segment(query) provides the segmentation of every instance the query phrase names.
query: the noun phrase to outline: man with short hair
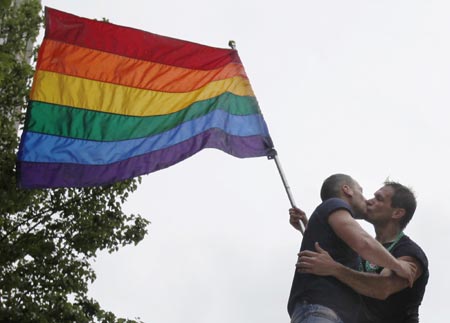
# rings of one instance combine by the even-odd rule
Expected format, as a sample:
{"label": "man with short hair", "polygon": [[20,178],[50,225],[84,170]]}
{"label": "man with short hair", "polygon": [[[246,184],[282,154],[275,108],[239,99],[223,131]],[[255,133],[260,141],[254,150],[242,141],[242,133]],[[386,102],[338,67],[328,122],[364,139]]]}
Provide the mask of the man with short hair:
{"label": "man with short hair", "polygon": [[413,287],[408,289],[408,282],[404,279],[397,276],[389,269],[374,265],[365,259],[362,263],[362,271],[353,270],[334,261],[327,252],[317,245],[316,249],[318,253],[310,251],[301,252],[298,264],[299,271],[304,273],[334,277],[351,288],[362,296],[364,306],[360,312],[358,322],[371,323],[419,323],[419,307],[424,295],[429,276],[427,258],[422,249],[403,232],[415,212],[416,206],[416,200],[413,192],[405,186],[395,182],[387,181],[382,188],[375,192],[374,197],[367,202],[367,213],[366,220],[374,225],[377,240],[396,258],[412,263],[416,268]]}
{"label": "man with short hair", "polygon": [[[360,262],[358,254],[378,265],[389,268],[412,283],[415,273],[415,268],[408,263],[395,258],[378,242],[367,233],[361,227],[354,219],[360,217],[366,213],[366,201],[363,196],[361,186],[350,176],[343,174],[335,174],[325,180],[321,189],[321,196],[322,202],[312,214],[305,231],[300,251],[308,250],[313,251],[317,242],[327,249],[334,260],[346,267],[357,269]],[[288,305],[288,309],[292,323],[317,323],[321,322],[348,323],[358,322],[356,315],[361,304],[360,296],[350,288],[333,277],[324,277],[296,271],[292,285]],[[301,210],[296,209],[290,209],[291,215]]]}

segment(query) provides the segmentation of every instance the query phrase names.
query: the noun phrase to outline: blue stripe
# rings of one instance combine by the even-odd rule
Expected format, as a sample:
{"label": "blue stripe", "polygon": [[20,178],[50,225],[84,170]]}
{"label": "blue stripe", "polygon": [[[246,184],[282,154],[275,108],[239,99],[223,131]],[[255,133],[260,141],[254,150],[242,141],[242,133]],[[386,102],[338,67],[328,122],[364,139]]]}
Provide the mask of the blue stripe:
{"label": "blue stripe", "polygon": [[247,116],[241,116],[231,115],[221,110],[217,110],[209,114],[194,120],[184,123],[179,126],[168,131],[154,136],[138,139],[113,142],[101,142],[75,139],[28,132],[24,132],[22,138],[22,146],[18,157],[20,161],[54,163],[68,163],[92,165],[103,165],[125,160],[129,158],[166,148],[184,141],[209,129],[216,128],[221,129],[230,135],[239,136],[252,136],[256,135],[269,136],[265,122],[260,114]]}

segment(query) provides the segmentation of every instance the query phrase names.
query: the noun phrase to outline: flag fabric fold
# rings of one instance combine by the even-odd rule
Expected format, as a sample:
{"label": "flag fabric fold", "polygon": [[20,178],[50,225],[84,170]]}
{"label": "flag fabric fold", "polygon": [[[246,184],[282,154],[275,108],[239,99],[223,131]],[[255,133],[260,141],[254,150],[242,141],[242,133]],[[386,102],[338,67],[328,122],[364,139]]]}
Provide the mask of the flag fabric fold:
{"label": "flag fabric fold", "polygon": [[47,7],[45,36],[39,51],[26,119],[18,154],[19,186],[26,188],[82,187],[109,184],[169,167],[206,148],[215,148],[240,158],[267,156],[273,147],[267,127],[243,66],[236,50],[216,48],[158,35],[135,29],[80,17]]}

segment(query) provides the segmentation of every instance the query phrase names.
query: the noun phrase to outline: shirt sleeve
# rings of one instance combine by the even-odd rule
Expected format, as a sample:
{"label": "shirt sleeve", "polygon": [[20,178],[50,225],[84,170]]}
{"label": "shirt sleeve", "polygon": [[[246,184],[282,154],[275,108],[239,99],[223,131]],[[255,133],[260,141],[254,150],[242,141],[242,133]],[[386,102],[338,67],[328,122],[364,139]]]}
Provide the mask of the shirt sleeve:
{"label": "shirt sleeve", "polygon": [[328,217],[333,213],[338,210],[342,209],[348,211],[352,216],[353,218],[353,212],[349,204],[345,201],[341,199],[337,198],[333,198],[326,200],[322,205],[322,212],[320,212],[322,216],[322,221],[327,222],[328,222]]}
{"label": "shirt sleeve", "polygon": [[423,270],[426,270],[428,267],[428,260],[423,250],[413,241],[409,237],[405,236],[405,237],[401,239],[397,245],[393,248],[392,253],[394,257],[398,258],[404,256],[408,256],[412,257],[416,259],[420,262],[423,267]]}

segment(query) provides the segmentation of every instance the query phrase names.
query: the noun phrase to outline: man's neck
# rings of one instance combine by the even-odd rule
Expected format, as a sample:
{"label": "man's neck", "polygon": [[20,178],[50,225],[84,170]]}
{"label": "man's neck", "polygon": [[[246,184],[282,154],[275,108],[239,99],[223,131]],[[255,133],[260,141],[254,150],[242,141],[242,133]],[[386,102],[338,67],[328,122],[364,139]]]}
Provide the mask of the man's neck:
{"label": "man's neck", "polygon": [[402,230],[396,225],[392,223],[389,223],[381,227],[380,225],[376,226],[375,227],[376,236],[376,240],[383,244],[386,243],[392,242],[396,239],[398,235]]}

